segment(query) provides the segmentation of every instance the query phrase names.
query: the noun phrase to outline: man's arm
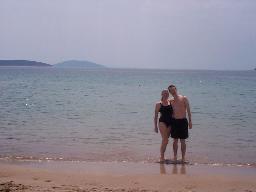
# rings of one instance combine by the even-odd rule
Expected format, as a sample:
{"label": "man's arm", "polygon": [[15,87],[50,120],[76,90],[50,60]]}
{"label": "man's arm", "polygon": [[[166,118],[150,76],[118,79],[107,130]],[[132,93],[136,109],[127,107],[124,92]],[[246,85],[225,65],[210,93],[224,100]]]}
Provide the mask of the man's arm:
{"label": "man's arm", "polygon": [[185,103],[188,116],[189,120],[189,128],[192,129],[192,120],[190,107],[188,99],[185,95],[184,97]]}

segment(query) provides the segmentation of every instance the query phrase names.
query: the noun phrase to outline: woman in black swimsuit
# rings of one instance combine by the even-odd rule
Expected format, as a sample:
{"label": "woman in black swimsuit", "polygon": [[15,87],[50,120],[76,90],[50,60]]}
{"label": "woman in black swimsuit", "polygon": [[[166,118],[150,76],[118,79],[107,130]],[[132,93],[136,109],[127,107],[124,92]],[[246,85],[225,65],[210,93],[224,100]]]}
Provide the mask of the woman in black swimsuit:
{"label": "woman in black swimsuit", "polygon": [[[155,132],[158,133],[158,127],[159,129],[162,137],[162,141],[160,151],[161,154],[160,159],[160,163],[164,163],[165,159],[164,158],[164,154],[168,143],[168,139],[170,135],[171,125],[172,120],[173,110],[171,103],[171,101],[167,98],[169,98],[169,94],[168,90],[163,90],[161,95],[162,95],[161,101],[157,103],[156,102],[155,111],[154,123],[155,125]],[[158,123],[158,117],[159,111],[161,115]]]}

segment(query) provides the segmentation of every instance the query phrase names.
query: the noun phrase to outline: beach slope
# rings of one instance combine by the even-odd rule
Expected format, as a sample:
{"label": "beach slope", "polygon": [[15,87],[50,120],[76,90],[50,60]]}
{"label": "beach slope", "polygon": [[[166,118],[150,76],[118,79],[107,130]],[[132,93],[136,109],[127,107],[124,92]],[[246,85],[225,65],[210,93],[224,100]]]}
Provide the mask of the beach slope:
{"label": "beach slope", "polygon": [[[151,165],[126,165],[117,163],[99,164],[95,163],[83,165],[79,164],[74,164],[71,166],[64,165],[38,166],[29,166],[20,164],[0,163],[0,191],[77,191],[81,192],[94,191],[108,191],[123,192],[128,191],[132,192],[167,191],[167,192],[176,191],[193,192],[200,191],[204,192],[209,191],[214,191],[223,192],[230,191],[234,192],[237,191],[252,192],[256,191],[256,174],[253,174],[253,171],[246,172],[252,168],[219,168],[209,167],[205,168],[198,166],[184,168],[180,165],[176,167],[172,165],[165,166],[153,164],[150,172],[148,169]],[[136,171],[136,166],[141,166],[140,171]],[[142,172],[145,167],[145,173]]]}

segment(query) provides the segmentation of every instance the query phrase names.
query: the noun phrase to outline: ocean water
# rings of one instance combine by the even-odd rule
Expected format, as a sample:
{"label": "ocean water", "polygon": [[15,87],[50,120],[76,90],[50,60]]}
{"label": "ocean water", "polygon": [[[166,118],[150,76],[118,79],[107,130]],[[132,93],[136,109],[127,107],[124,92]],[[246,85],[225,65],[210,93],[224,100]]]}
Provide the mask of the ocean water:
{"label": "ocean water", "polygon": [[[193,124],[193,129],[189,131],[189,138],[187,142],[187,158],[194,163],[256,164],[256,71],[217,71],[161,70],[123,69],[77,69],[0,67],[0,157],[15,159],[43,159],[93,161],[127,161],[134,162],[141,161],[152,162],[158,159],[161,135],[154,133],[153,119],[155,103],[160,100],[160,92],[172,83],[176,85],[180,93],[188,97],[191,105]],[[166,153],[167,158],[172,157],[171,138]]]}

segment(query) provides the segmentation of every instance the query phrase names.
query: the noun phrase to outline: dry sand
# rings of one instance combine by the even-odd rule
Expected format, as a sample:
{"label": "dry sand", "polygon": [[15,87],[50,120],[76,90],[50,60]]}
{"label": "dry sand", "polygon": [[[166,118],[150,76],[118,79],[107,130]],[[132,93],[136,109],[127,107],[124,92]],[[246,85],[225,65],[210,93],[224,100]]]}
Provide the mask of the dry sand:
{"label": "dry sand", "polygon": [[89,191],[122,192],[142,192],[157,191],[180,192],[184,191],[189,192],[194,192],[198,191],[205,192],[209,191],[224,192],[230,191],[231,192],[256,192],[256,168],[252,167],[216,167],[212,166],[178,165],[168,165],[132,163],[64,163],[58,162],[50,163],[20,163],[0,162],[0,192],[17,191],[67,191],[71,191],[85,192]]}

